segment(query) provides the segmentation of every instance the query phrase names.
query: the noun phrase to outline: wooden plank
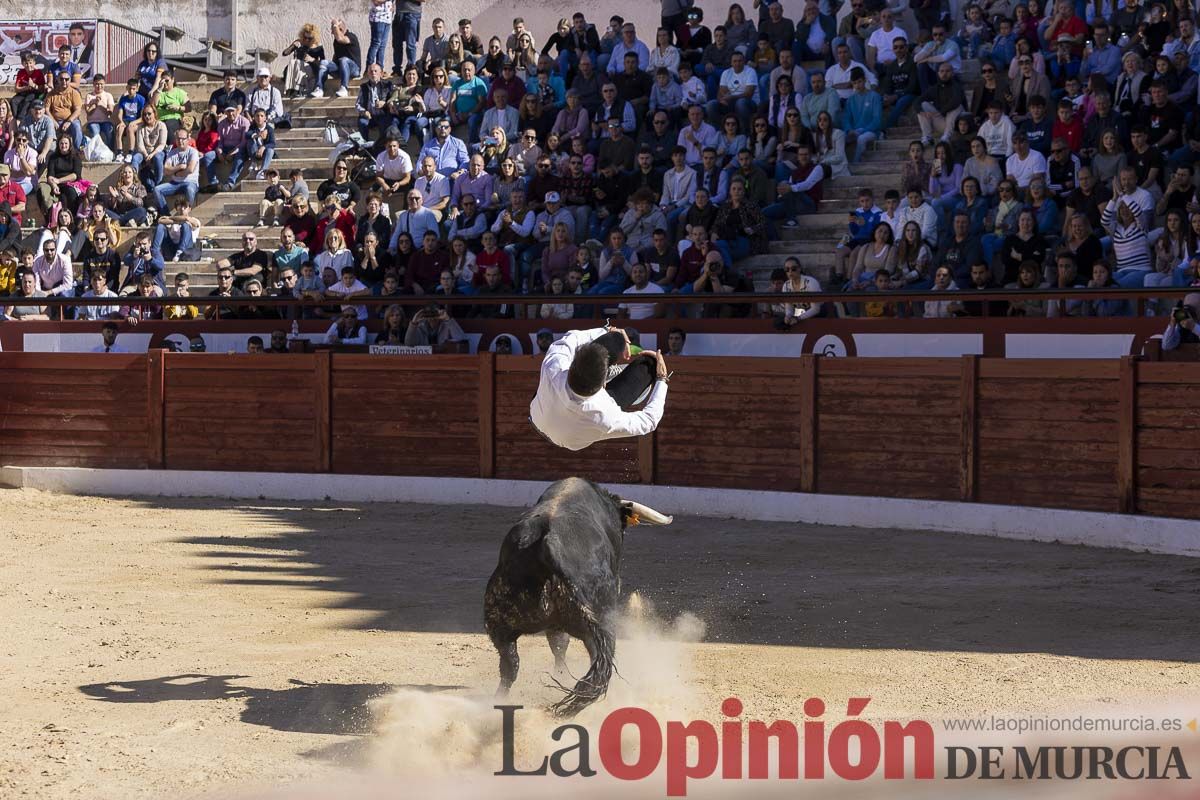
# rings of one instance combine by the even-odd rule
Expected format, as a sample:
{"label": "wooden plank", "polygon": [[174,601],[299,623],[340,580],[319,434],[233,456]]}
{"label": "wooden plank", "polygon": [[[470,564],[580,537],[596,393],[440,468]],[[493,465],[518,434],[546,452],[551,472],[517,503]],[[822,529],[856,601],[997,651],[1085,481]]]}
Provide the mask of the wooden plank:
{"label": "wooden plank", "polygon": [[800,464],[799,487],[800,491],[810,493],[814,491],[817,483],[816,456],[818,436],[818,376],[817,357],[811,354],[800,356],[799,423],[800,447],[799,460]]}
{"label": "wooden plank", "polygon": [[1111,440],[1113,423],[1109,422],[1080,422],[1028,419],[1016,424],[1010,419],[982,417],[978,420],[979,440],[1005,440],[1029,442],[1101,442]]}
{"label": "wooden plank", "polygon": [[1143,386],[1150,384],[1182,384],[1190,386],[1195,386],[1200,383],[1200,363],[1192,362],[1153,362],[1147,361],[1141,363],[1137,371],[1139,384]]}
{"label": "wooden plank", "polygon": [[312,369],[313,410],[315,425],[314,449],[313,458],[317,472],[327,472],[331,471],[333,445],[332,436],[333,417],[332,398],[332,353],[328,351],[321,351],[314,354]]}
{"label": "wooden plank", "polygon": [[978,439],[977,404],[978,394],[979,357],[974,355],[964,355],[961,362],[960,408],[960,457],[959,498],[966,503],[975,501],[978,461],[977,445]]}
{"label": "wooden plank", "polygon": [[112,353],[88,354],[10,351],[0,353],[0,370],[32,370],[47,371],[61,374],[73,371],[92,371],[139,370],[143,368],[144,354],[116,354]]}
{"label": "wooden plank", "polygon": [[[310,392],[313,381],[313,360],[305,358],[305,370],[280,370],[265,372],[244,371],[230,372],[219,370],[176,370],[168,367],[167,378],[168,393],[174,392],[198,391],[202,394],[211,391],[234,390],[245,391],[255,389],[276,392]],[[267,362],[273,359],[260,359]]]}
{"label": "wooden plank", "polygon": [[1008,380],[986,379],[979,382],[979,392],[981,397],[991,400],[1004,400],[1014,403],[1023,403],[1030,400],[1076,403],[1097,402],[1115,405],[1116,399],[1115,385],[1111,382],[1099,380],[1088,381],[1046,380]]}
{"label": "wooden plank", "polygon": [[133,367],[121,370],[67,370],[55,372],[27,370],[7,371],[3,372],[5,383],[9,385],[38,386],[50,388],[86,385],[105,388],[111,391],[122,390],[146,374],[143,361]]}
{"label": "wooden plank", "polygon": [[820,369],[822,378],[840,376],[849,376],[869,378],[899,378],[903,377],[918,378],[957,378],[960,370],[957,359],[949,358],[835,358],[824,361]]}
{"label": "wooden plank", "polygon": [[1148,467],[1139,466],[1137,470],[1137,483],[1139,495],[1147,488],[1156,489],[1200,489],[1200,471],[1166,471]]}
{"label": "wooden plank", "polygon": [[1200,430],[1200,413],[1195,408],[1187,409],[1173,409],[1147,408],[1143,399],[1145,395],[1139,391],[1137,404],[1137,422],[1139,430],[1151,428],[1166,428],[1176,431],[1189,431]]}
{"label": "wooden plank", "polygon": [[248,354],[205,353],[199,355],[190,353],[188,358],[171,359],[168,364],[168,371],[181,375],[191,372],[239,373],[246,372],[261,375],[277,373],[285,373],[308,374],[312,368],[311,360],[319,354],[291,354],[286,358],[261,358]]}
{"label": "wooden plank", "polygon": [[637,462],[639,482],[645,484],[653,484],[655,480],[656,432],[652,432],[637,438]]}
{"label": "wooden plank", "polygon": [[136,415],[126,416],[107,410],[99,411],[93,410],[88,416],[51,408],[39,414],[20,414],[4,413],[0,418],[0,432],[41,431],[50,433],[52,438],[61,438],[67,441],[73,441],[75,431],[88,431],[109,432],[135,438],[146,433],[147,425],[145,420]]}
{"label": "wooden plank", "polygon": [[333,372],[333,387],[340,391],[368,391],[373,394],[381,391],[389,393],[416,394],[424,390],[432,392],[444,392],[459,391],[467,389],[474,390],[477,384],[478,371],[466,372],[457,370],[453,372],[437,371],[399,371],[393,370],[374,373],[363,371]]}
{"label": "wooden plank", "polygon": [[906,430],[845,429],[835,426],[822,429],[822,446],[838,451],[873,450],[892,454],[900,459],[909,453],[942,454],[958,456],[962,447],[959,431],[932,430],[915,424]]}
{"label": "wooden plank", "polygon": [[1192,470],[1196,468],[1197,459],[1196,450],[1184,450],[1152,449],[1138,451],[1137,460],[1139,466],[1170,470]]}
{"label": "wooden plank", "polygon": [[1194,415],[1196,408],[1196,386],[1153,384],[1143,384],[1139,388],[1137,405],[1149,408],[1186,410]]}
{"label": "wooden plank", "polygon": [[[235,407],[237,416],[248,419],[256,419],[268,424],[277,419],[296,420],[312,420],[314,411],[311,397],[285,396],[278,399],[259,394],[252,400],[245,400],[237,403]],[[195,397],[181,398],[169,396],[164,400],[165,414],[168,419],[180,418],[205,419],[211,420],[214,414],[220,411],[211,401],[201,401]],[[394,412],[388,415],[389,419],[394,417]]]}
{"label": "wooden plank", "polygon": [[164,350],[155,349],[147,351],[146,364],[147,398],[145,427],[148,444],[146,460],[149,467],[153,469],[162,469],[164,465],[165,409],[164,405],[165,391],[165,367],[166,355]]}
{"label": "wooden plank", "polygon": [[0,383],[0,403],[11,402],[40,404],[43,409],[47,407],[47,403],[64,403],[73,409],[81,410],[86,408],[109,407],[116,402],[118,397],[123,404],[145,403],[145,386],[143,381],[140,387],[131,386],[118,394],[112,387],[91,385],[80,383],[73,385],[60,384],[55,386]]}
{"label": "wooden plank", "polygon": [[495,473],[496,407],[495,391],[496,387],[495,353],[485,352],[478,355],[477,369],[478,373],[477,404],[478,423],[477,432],[479,456],[479,478],[492,478]]}
{"label": "wooden plank", "polygon": [[1118,369],[1115,361],[1106,359],[984,359],[980,362],[980,379],[1012,378],[1021,379],[1076,380],[1118,380]]}
{"label": "wooden plank", "polygon": [[989,398],[981,392],[977,412],[980,418],[1006,419],[1020,422],[1027,419],[1037,419],[1045,421],[1086,422],[1116,424],[1118,415],[1117,403],[1090,402],[1077,404],[1031,400],[1018,404],[1008,400],[1000,400]]}
{"label": "wooden plank", "polygon": [[1146,448],[1165,449],[1190,449],[1200,452],[1200,430],[1186,430],[1182,431],[1160,428],[1146,428],[1137,431],[1135,445],[1136,449]]}
{"label": "wooden plank", "polygon": [[[383,372],[408,371],[431,372],[460,372],[472,375],[478,368],[476,356],[461,354],[441,354],[434,356],[374,356],[365,354],[335,353],[333,357],[333,374],[361,371],[376,374]],[[536,362],[540,364],[540,357]]]}

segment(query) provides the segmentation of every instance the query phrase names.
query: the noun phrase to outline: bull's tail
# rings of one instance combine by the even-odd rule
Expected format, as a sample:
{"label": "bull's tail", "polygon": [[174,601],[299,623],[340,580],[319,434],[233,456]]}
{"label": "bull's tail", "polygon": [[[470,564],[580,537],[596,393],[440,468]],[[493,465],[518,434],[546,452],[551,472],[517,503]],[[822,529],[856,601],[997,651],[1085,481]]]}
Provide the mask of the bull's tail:
{"label": "bull's tail", "polygon": [[549,707],[554,716],[571,718],[588,706],[602,699],[606,694],[614,670],[615,636],[592,614],[585,610],[583,623],[585,636],[581,636],[591,658],[589,670],[573,687],[568,688],[560,682],[554,681],[565,693],[563,698]]}

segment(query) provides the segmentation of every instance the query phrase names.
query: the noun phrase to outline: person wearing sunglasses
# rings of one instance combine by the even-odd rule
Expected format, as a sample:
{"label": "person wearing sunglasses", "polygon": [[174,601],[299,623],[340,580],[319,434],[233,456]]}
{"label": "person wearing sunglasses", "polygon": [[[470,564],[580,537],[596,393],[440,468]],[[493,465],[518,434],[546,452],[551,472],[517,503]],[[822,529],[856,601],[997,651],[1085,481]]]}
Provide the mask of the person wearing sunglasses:
{"label": "person wearing sunglasses", "polygon": [[139,93],[149,101],[160,88],[163,76],[167,70],[167,65],[159,50],[157,43],[152,42],[145,45],[143,49],[143,57],[137,68],[137,73],[139,80]]}

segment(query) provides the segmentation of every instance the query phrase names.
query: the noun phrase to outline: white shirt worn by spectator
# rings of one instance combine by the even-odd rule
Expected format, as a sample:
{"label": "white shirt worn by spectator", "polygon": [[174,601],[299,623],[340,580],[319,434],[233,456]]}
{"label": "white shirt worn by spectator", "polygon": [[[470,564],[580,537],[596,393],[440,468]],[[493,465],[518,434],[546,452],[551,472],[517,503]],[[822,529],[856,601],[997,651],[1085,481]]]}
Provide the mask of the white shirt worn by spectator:
{"label": "white shirt worn by spectator", "polygon": [[[352,295],[360,293],[367,292],[369,289],[356,278],[353,284],[347,288],[343,282],[339,281],[328,287],[326,291],[328,294],[344,298],[348,295]],[[359,320],[363,320],[367,318],[368,314],[366,305],[344,305],[340,308],[343,312],[353,309],[356,313]],[[344,249],[343,253],[349,253],[350,251]]]}
{"label": "white shirt worn by spectator", "polygon": [[1017,152],[1013,152],[1006,160],[1006,174],[1014,177],[1019,188],[1027,188],[1032,178],[1040,174],[1044,175],[1048,167],[1044,156],[1036,150],[1030,149],[1028,156],[1022,160]]}
{"label": "white shirt worn by spectator", "polygon": [[923,240],[932,247],[936,245],[938,238],[938,225],[937,214],[930,203],[922,202],[919,207],[908,206],[899,211],[900,225],[901,231],[908,221],[915,221],[920,226]]}
{"label": "white shirt worn by spectator", "polygon": [[422,207],[427,208],[435,206],[450,195],[451,185],[449,178],[439,173],[435,173],[431,178],[423,175],[414,178],[413,185],[421,193],[423,198]]}
{"label": "white shirt worn by spectator", "polygon": [[[653,318],[656,304],[650,303],[621,303],[620,308],[627,311],[630,319],[639,320]],[[664,294],[664,289],[659,285],[649,281],[643,288],[639,289],[635,286],[629,286],[622,292],[626,295],[637,295]]]}
{"label": "white shirt worn by spectator", "polygon": [[663,414],[667,392],[666,381],[656,380],[643,410],[624,412],[604,389],[585,399],[574,393],[567,384],[568,373],[576,352],[581,346],[595,340],[607,332],[605,328],[570,331],[550,347],[542,363],[539,387],[530,407],[531,420],[538,430],[555,444],[573,451],[581,450],[599,441],[617,438],[642,436],[655,430]]}
{"label": "white shirt worn by spectator", "polygon": [[827,86],[832,87],[841,84],[847,84],[846,88],[835,89],[843,102],[853,93],[853,89],[849,87],[851,72],[856,67],[862,69],[869,89],[877,86],[877,79],[873,72],[864,65],[851,59],[849,66],[843,68],[836,62],[826,70],[825,75]]}
{"label": "white shirt worn by spectator", "polygon": [[90,352],[95,353],[127,353],[130,351],[118,344],[114,344],[109,347],[102,343],[90,349]]}
{"label": "white shirt worn by spectator", "polygon": [[742,98],[746,88],[749,87],[753,90],[747,98],[753,102],[756,98],[758,83],[758,78],[755,70],[744,66],[742,72],[737,74],[732,67],[725,69],[720,78],[720,86],[728,90],[728,95],[731,100]]}
{"label": "white shirt worn by spectator", "polygon": [[[784,316],[789,317],[795,317],[802,320],[817,316],[821,310],[821,303],[817,302],[809,303],[798,303],[790,301],[784,304]],[[820,282],[812,276],[801,274],[799,278],[786,280],[782,288],[785,293],[794,292],[821,292]]]}
{"label": "white shirt worn by spectator", "polygon": [[399,180],[412,173],[413,165],[409,156],[402,148],[395,159],[391,158],[386,150],[380,153],[376,158],[376,164],[378,175],[389,181]]}
{"label": "white shirt worn by spectator", "polygon": [[998,123],[993,124],[990,119],[986,119],[978,130],[978,135],[984,139],[988,154],[998,158],[1002,157],[1006,159],[1013,153],[1012,137],[1015,130],[1015,126],[1007,115],[1002,114]]}
{"label": "white shirt worn by spectator", "polygon": [[876,47],[876,64],[882,64],[889,63],[896,60],[892,44],[897,37],[908,41],[908,37],[905,31],[894,24],[892,30],[886,31],[881,27],[875,30],[868,39],[867,45]]}

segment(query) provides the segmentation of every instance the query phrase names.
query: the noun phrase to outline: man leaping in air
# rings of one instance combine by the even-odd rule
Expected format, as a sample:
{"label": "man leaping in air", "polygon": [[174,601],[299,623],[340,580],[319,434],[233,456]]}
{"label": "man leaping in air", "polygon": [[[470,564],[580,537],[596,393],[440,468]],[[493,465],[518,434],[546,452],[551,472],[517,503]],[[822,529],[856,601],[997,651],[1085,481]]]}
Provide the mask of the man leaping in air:
{"label": "man leaping in air", "polygon": [[[598,441],[617,438],[642,436],[655,430],[663,415],[669,376],[661,353],[643,350],[632,356],[629,337],[622,329],[606,328],[572,331],[550,346],[542,363],[539,386],[530,408],[530,418],[536,429],[554,444],[576,452]],[[626,412],[623,408],[635,405],[644,399],[646,404],[641,410]],[[612,368],[623,365],[618,373]]]}

